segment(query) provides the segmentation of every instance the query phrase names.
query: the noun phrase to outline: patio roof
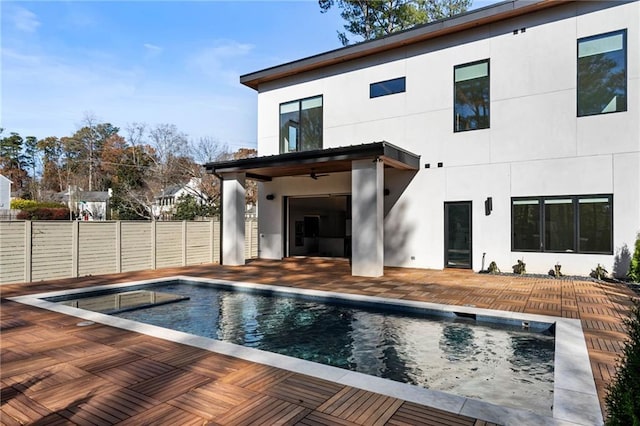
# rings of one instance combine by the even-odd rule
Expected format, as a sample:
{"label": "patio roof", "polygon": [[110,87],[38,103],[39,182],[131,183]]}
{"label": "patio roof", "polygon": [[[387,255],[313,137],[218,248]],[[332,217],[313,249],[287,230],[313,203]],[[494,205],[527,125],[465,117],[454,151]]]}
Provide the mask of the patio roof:
{"label": "patio roof", "polygon": [[207,172],[218,175],[237,172],[246,173],[247,178],[264,181],[269,181],[276,177],[294,176],[315,173],[330,173],[351,171],[352,161],[367,159],[379,159],[388,167],[405,170],[419,170],[420,156],[398,147],[385,141],[366,144],[289,153],[283,154],[209,163],[205,165]]}

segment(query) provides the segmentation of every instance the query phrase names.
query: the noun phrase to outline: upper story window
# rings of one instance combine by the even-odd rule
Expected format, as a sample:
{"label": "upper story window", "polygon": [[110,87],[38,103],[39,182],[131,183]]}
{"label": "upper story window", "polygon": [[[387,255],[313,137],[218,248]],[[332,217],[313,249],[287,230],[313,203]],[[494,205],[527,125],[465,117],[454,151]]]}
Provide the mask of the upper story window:
{"label": "upper story window", "polygon": [[595,253],[611,254],[613,249],[613,231],[612,194],[600,195],[571,196],[559,197],[520,197],[512,199],[512,251],[529,251]]}
{"label": "upper story window", "polygon": [[584,116],[623,111],[627,111],[627,75],[626,30],[613,32],[580,39],[578,41],[577,68],[577,116]]}
{"label": "upper story window", "polygon": [[401,77],[399,78],[393,79],[374,83],[370,84],[370,98],[380,97],[392,94],[405,92],[406,88],[406,77]]}
{"label": "upper story window", "polygon": [[284,153],[322,149],[323,127],[323,96],[318,96],[280,104],[280,153]]}
{"label": "upper story window", "polygon": [[489,72],[489,59],[461,65],[454,66],[454,90],[455,94],[454,109],[454,131],[457,132],[472,130],[489,128],[490,95]]}

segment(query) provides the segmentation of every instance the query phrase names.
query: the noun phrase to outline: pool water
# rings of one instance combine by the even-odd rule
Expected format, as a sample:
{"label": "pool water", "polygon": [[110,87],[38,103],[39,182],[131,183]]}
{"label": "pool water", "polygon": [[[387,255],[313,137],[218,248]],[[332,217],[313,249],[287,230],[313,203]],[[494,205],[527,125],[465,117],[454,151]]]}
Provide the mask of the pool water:
{"label": "pool water", "polygon": [[180,302],[115,314],[119,317],[333,366],[506,406],[526,409],[545,416],[551,415],[553,402],[554,338],[551,334],[530,331],[510,326],[477,323],[473,320],[419,315],[324,303],[290,297],[270,296],[183,283],[155,285],[153,291],[176,294],[190,298]]}

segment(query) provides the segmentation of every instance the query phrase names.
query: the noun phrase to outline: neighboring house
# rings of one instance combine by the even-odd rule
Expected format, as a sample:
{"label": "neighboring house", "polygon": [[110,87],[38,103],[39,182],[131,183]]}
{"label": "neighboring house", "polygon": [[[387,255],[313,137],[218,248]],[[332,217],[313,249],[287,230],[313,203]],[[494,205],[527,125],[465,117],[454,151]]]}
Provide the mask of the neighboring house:
{"label": "neighboring house", "polygon": [[101,221],[110,219],[110,200],[112,193],[111,188],[107,191],[83,191],[72,187],[66,192],[57,193],[55,198],[61,202],[65,203],[74,214],[78,220],[91,221]]}
{"label": "neighboring house", "polygon": [[223,178],[223,264],[244,264],[244,179],[259,179],[259,214],[260,258],[277,259],[295,255],[352,257],[353,275],[382,276],[383,265],[440,269],[446,267],[481,269],[493,261],[505,272],[520,259],[525,261],[527,272],[545,273],[560,263],[563,273],[586,275],[600,263],[610,271],[622,246],[632,247],[640,225],[640,3],[636,1],[508,1],[374,40],[316,55],[242,76],[239,81],[258,92],[258,157],[207,164],[208,171]]}
{"label": "neighboring house", "polygon": [[0,174],[0,210],[10,210],[11,190],[11,184],[12,184],[11,180],[4,176]]}
{"label": "neighboring house", "polygon": [[152,207],[152,212],[156,219],[170,220],[175,212],[176,206],[180,197],[187,195],[193,195],[199,203],[203,202],[202,198],[197,196],[200,192],[201,179],[193,177],[186,184],[172,185],[162,191],[159,195],[155,197],[154,203]]}

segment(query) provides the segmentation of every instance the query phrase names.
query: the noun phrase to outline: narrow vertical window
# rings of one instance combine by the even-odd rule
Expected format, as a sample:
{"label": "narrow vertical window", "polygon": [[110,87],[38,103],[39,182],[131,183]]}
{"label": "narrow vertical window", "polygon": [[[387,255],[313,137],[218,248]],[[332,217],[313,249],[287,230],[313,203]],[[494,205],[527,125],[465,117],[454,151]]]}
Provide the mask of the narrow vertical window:
{"label": "narrow vertical window", "polygon": [[578,199],[579,217],[579,251],[585,253],[609,253],[613,251],[612,246],[612,216],[611,212],[612,208],[610,197],[582,197]]}
{"label": "narrow vertical window", "polygon": [[540,240],[541,236],[540,227],[540,203],[538,199],[523,199],[521,200],[514,200],[512,204],[512,242],[513,250],[524,251],[539,251],[541,248]]}
{"label": "narrow vertical window", "polygon": [[323,99],[321,95],[316,97],[310,98],[284,103],[280,105],[280,152],[284,153],[310,150],[322,148],[323,120]]}
{"label": "narrow vertical window", "polygon": [[626,30],[608,33],[578,40],[577,69],[577,110],[578,116],[584,116],[623,111],[627,111],[627,66],[626,43]]}
{"label": "narrow vertical window", "polygon": [[565,251],[570,252],[575,251],[574,210],[573,202],[571,198],[565,199],[548,199],[544,201],[545,232],[544,247],[545,251]]}
{"label": "narrow vertical window", "polygon": [[455,94],[454,111],[454,131],[457,132],[480,129],[489,128],[490,93],[489,70],[489,59],[481,61],[454,67],[454,90]]}

